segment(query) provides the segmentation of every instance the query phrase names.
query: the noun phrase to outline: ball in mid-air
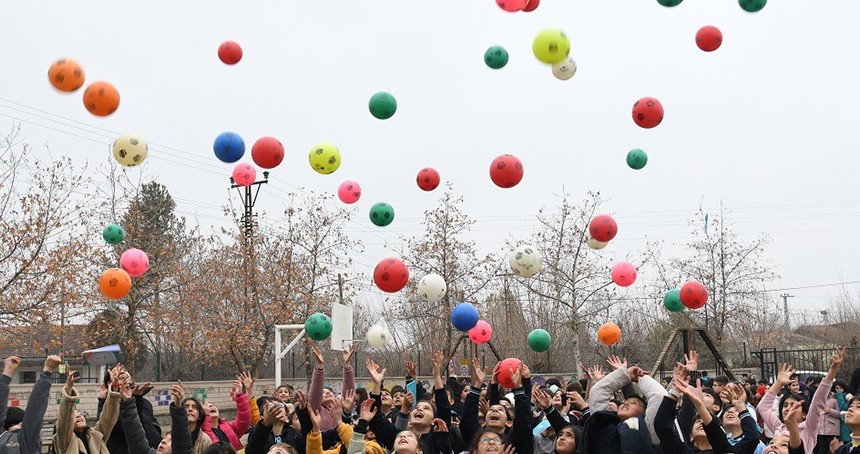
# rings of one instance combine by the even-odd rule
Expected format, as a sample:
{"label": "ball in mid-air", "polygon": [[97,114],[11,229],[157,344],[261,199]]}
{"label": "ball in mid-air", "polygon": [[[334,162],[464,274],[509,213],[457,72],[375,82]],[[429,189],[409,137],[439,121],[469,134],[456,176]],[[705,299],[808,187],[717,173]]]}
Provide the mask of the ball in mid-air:
{"label": "ball in mid-air", "polygon": [[506,49],[501,46],[492,46],[487,49],[484,55],[484,60],[487,66],[493,69],[501,69],[509,62],[509,55]]}
{"label": "ball in mid-air", "polygon": [[112,147],[112,152],[114,159],[122,165],[128,167],[136,166],[142,163],[146,158],[148,154],[148,147],[145,141],[139,136],[131,134],[124,134],[115,140]]}
{"label": "ball in mid-air", "polygon": [[325,143],[315,146],[309,153],[309,162],[312,168],[318,173],[327,175],[336,171],[341,164],[341,155],[339,151],[334,145]]}
{"label": "ball in mid-air", "polygon": [[568,57],[571,46],[569,39],[561,30],[553,29],[548,29],[539,33],[533,42],[533,52],[536,58],[542,62],[548,64],[553,64],[561,62]]}
{"label": "ball in mid-air", "polygon": [[122,242],[125,236],[125,232],[123,228],[117,224],[111,223],[106,226],[103,230],[103,238],[107,243],[112,245],[116,245]]}
{"label": "ball in mid-air", "polygon": [[83,95],[83,102],[87,110],[94,115],[99,116],[107,116],[113,113],[118,109],[120,102],[120,96],[118,91],[112,84],[103,81],[99,81],[88,86]]}
{"label": "ball in mid-air", "polygon": [[664,117],[664,110],[660,101],[652,97],[644,97],[634,103],[632,111],[632,116],[635,123],[639,126],[645,129],[650,129],[655,127],[661,123]]}
{"label": "ball in mid-air", "polygon": [[48,73],[48,77],[51,84],[58,90],[65,92],[73,92],[80,88],[85,83],[85,74],[81,65],[73,59],[63,58],[53,63],[50,67]]}
{"label": "ball in mid-air", "polygon": [[395,113],[397,109],[397,102],[394,96],[387,92],[382,91],[376,93],[370,98],[369,105],[370,113],[377,119],[383,120],[391,118]]}
{"label": "ball in mid-air", "polygon": [[328,338],[331,334],[333,328],[333,324],[330,318],[326,314],[320,313],[316,313],[307,318],[305,325],[305,329],[307,336],[316,341],[322,341]]}
{"label": "ball in mid-air", "polygon": [[647,163],[648,158],[646,153],[642,150],[638,148],[634,148],[629,151],[626,157],[626,161],[628,166],[632,169],[637,170],[644,168]]}
{"label": "ball in mid-air", "polygon": [[383,202],[379,202],[372,206],[370,212],[370,220],[376,225],[382,227],[386,226],[392,223],[394,219],[394,209],[390,204]]}
{"label": "ball in mid-air", "polygon": [[512,271],[517,275],[521,277],[532,277],[540,271],[542,264],[542,258],[540,253],[536,247],[529,245],[520,245],[511,254],[509,258],[509,264]]}

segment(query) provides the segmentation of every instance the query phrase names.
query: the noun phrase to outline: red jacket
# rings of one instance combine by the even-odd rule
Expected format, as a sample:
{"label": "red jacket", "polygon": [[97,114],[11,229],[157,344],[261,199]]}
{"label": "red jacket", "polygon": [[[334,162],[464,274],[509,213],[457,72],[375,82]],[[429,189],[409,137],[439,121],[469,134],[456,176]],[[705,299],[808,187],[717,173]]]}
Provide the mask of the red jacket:
{"label": "red jacket", "polygon": [[[228,422],[223,418],[219,418],[219,423],[218,427],[228,438],[234,449],[239,450],[244,449],[239,439],[248,431],[251,421],[251,412],[248,398],[246,394],[242,393],[235,396],[237,416],[233,421]],[[200,429],[209,436],[214,444],[220,441],[212,429],[210,417],[206,414]]]}

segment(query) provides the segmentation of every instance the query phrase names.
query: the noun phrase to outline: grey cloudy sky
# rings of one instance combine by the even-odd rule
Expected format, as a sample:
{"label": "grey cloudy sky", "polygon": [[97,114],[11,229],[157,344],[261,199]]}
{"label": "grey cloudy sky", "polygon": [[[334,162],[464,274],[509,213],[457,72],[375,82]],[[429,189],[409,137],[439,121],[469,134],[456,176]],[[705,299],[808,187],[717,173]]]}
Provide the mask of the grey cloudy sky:
{"label": "grey cloudy sky", "polygon": [[[334,192],[343,179],[357,179],[365,190],[349,234],[366,242],[366,251],[356,256],[356,270],[366,271],[386,254],[383,239],[397,246],[397,236],[419,232],[421,211],[434,205],[438,194],[421,192],[413,182],[420,167],[433,166],[466,197],[466,210],[477,222],[474,233],[482,252],[499,250],[508,236],[527,238],[537,209],[552,204],[563,187],[577,199],[592,189],[608,197],[604,210],[615,213],[622,233],[605,252],[619,257],[644,249],[645,239],[664,239],[666,256],[689,238],[687,220],[702,202],[713,214],[722,199],[733,211],[737,230],[749,240],[765,231],[774,237],[766,256],[780,267],[773,289],[860,280],[859,211],[857,133],[860,69],[855,58],[860,1],[840,0],[822,4],[792,0],[772,1],[759,14],[745,13],[734,0],[686,0],[676,8],[664,8],[654,0],[579,1],[545,0],[534,13],[505,13],[491,0],[420,2],[412,0],[208,1],[5,2],[0,30],[0,126],[23,119],[26,139],[95,166],[105,161],[112,132],[137,132],[154,144],[145,170],[171,189],[181,213],[207,226],[231,223],[220,215],[232,166],[218,162],[211,151],[214,138],[225,129],[240,133],[248,146],[264,134],[279,137],[288,155],[260,196],[259,207],[272,213],[282,208],[287,193],[298,187]],[[83,63],[88,81],[107,80],[117,85],[123,99],[119,110],[109,118],[94,118],[82,107],[81,92],[60,95],[46,83],[49,63],[65,55]],[[560,82],[531,53],[532,39],[543,28],[560,28],[568,34],[579,69],[572,81]],[[489,162],[502,152],[516,154],[527,169],[522,184],[511,190],[498,189],[488,178]],[[319,176],[307,165],[307,151],[318,142],[333,142],[343,153],[343,165],[334,175]],[[659,97],[666,109],[665,121],[653,130],[642,130],[630,120],[632,102],[643,96]],[[367,113],[367,99],[379,89],[392,92],[400,103],[396,116],[380,122]],[[814,310],[840,289],[833,286],[793,290],[792,308]],[[707,23],[721,28],[725,44],[709,55],[694,46],[695,31]],[[366,212],[378,200],[395,206],[397,220],[385,230],[370,225]],[[216,59],[217,45],[228,38],[241,43],[246,56],[231,68]],[[483,50],[495,44],[505,46],[511,55],[509,66],[496,72],[482,62]],[[626,167],[624,156],[633,147],[643,148],[650,158],[646,169],[637,172]]]}

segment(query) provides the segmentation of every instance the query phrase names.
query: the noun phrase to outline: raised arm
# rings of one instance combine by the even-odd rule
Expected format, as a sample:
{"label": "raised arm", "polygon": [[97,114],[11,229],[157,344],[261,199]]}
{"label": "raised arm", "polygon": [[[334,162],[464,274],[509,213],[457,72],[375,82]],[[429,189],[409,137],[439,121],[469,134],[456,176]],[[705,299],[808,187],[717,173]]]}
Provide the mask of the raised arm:
{"label": "raised arm", "polygon": [[172,397],[172,401],[170,405],[172,448],[172,454],[191,454],[193,450],[193,443],[189,428],[186,410],[181,406],[184,399],[184,388],[182,382],[180,381],[171,386],[170,393]]}
{"label": "raised arm", "polygon": [[318,410],[321,406],[325,375],[325,365],[322,353],[317,348],[313,347],[311,349],[312,355],[315,359],[316,365],[313,371],[310,386],[308,393],[308,403],[309,407]]}
{"label": "raised arm", "polygon": [[615,370],[593,385],[589,397],[589,406],[592,412],[603,411],[608,409],[610,401],[615,392],[619,391],[623,386],[630,382],[630,377],[627,368],[627,362],[618,358],[613,355],[607,362],[612,366]]}
{"label": "raised arm", "polygon": [[[43,369],[32,389],[24,415],[18,439],[20,446],[20,451],[24,453],[38,452],[42,449],[41,432],[44,422],[44,417],[47,409],[52,375],[63,360],[59,355],[51,355],[46,358]],[[71,417],[74,419],[74,409]]]}
{"label": "raised arm", "polygon": [[56,432],[54,436],[56,440],[56,446],[63,450],[68,447],[73,436],[74,424],[76,414],[76,402],[78,398],[77,392],[74,388],[74,384],[77,378],[74,374],[68,374],[66,383],[63,389],[56,426]]}
{"label": "raised arm", "polygon": [[514,403],[515,417],[513,421],[513,426],[510,435],[510,439],[517,452],[533,452],[534,441],[531,424],[531,404],[530,400],[532,395],[531,376],[529,368],[521,361],[517,370],[512,372],[511,376],[514,386],[513,392],[515,401]]}
{"label": "raised arm", "polygon": [[251,413],[248,395],[242,392],[241,378],[238,376],[234,384],[234,394],[237,412],[236,418],[232,421],[228,423],[236,435],[236,436],[241,438],[247,432],[251,422]]}
{"label": "raised arm", "polygon": [[774,403],[781,388],[787,385],[792,381],[791,377],[794,373],[795,369],[791,366],[787,364],[781,364],[779,370],[777,377],[771,387],[762,398],[756,408],[767,428],[774,432],[778,431],[782,425],[776,413],[779,410],[774,410]]}
{"label": "raised arm", "polygon": [[16,356],[10,356],[4,360],[4,368],[2,376],[0,376],[0,421],[5,421],[8,405],[8,401],[9,387],[11,383],[12,376],[17,369],[20,363],[20,358]]}
{"label": "raised arm", "polygon": [[353,343],[348,350],[344,350],[343,355],[343,365],[342,386],[341,393],[344,394],[349,391],[355,390],[355,372],[350,362],[350,361],[354,354],[357,345]]}
{"label": "raised arm", "polygon": [[831,365],[829,371],[816,390],[811,401],[807,415],[806,424],[804,432],[813,434],[813,439],[817,433],[821,414],[824,410],[826,401],[832,387],[833,381],[845,357],[846,348],[837,349],[831,357]]}
{"label": "raised arm", "polygon": [[[643,375],[638,378],[639,389],[643,393],[647,403],[645,418],[652,440],[652,444],[656,445],[661,442],[654,429],[654,422],[658,409],[667,393],[666,389],[658,382],[648,375]],[[640,373],[642,369],[637,368],[636,374]]]}
{"label": "raised arm", "polygon": [[128,451],[129,454],[148,454],[150,449],[143,427],[138,415],[136,403],[136,399],[131,395],[131,391],[127,388],[121,389],[120,414],[120,420],[125,438]]}
{"label": "raised arm", "polygon": [[480,398],[480,393],[485,381],[487,370],[481,369],[477,358],[473,358],[471,365],[471,388],[463,403],[460,426],[460,430],[464,440],[470,443],[474,436],[480,429],[480,422],[478,419],[478,406]]}

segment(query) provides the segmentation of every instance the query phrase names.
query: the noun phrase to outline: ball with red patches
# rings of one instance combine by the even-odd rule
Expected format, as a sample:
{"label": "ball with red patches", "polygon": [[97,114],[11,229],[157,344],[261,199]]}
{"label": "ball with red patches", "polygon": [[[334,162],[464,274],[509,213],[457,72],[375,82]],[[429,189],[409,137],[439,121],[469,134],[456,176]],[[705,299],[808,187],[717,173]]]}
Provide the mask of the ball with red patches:
{"label": "ball with red patches", "polygon": [[469,336],[471,341],[477,344],[482,344],[486,343],[490,340],[492,336],[493,330],[490,324],[483,320],[479,320],[475,326],[468,331]]}
{"label": "ball with red patches", "polygon": [[681,288],[680,295],[681,302],[684,306],[690,309],[698,309],[702,307],[706,304],[709,294],[707,288],[702,283],[694,281],[685,283]]}
{"label": "ball with red patches", "polygon": [[394,293],[402,289],[407,285],[409,277],[409,272],[407,267],[403,261],[398,258],[393,257],[384,259],[378,263],[374,271],[374,282],[380,290],[390,293]]}
{"label": "ball with red patches", "polygon": [[490,168],[490,176],[493,183],[502,188],[510,188],[515,186],[522,180],[524,173],[524,168],[520,160],[514,156],[509,154],[505,154],[499,156],[492,161]]}
{"label": "ball with red patches", "polygon": [[226,41],[219,46],[218,53],[219,59],[224,63],[228,65],[233,65],[239,62],[243,55],[243,51],[241,47],[238,43],[231,41]]}
{"label": "ball with red patches", "polygon": [[716,27],[708,25],[699,29],[695,37],[697,46],[702,50],[706,52],[711,52],[716,50],[721,46],[723,37],[721,31]]}
{"label": "ball with red patches", "polygon": [[643,97],[634,103],[632,111],[632,116],[635,123],[639,126],[646,129],[650,129],[655,127],[661,123],[664,117],[664,110],[660,101],[652,97]]}
{"label": "ball with red patches", "polygon": [[262,137],[256,141],[252,147],[252,160],[260,167],[266,169],[271,169],[277,167],[283,160],[285,154],[284,147],[280,141],[273,137]]}
{"label": "ball with red patches", "polygon": [[433,168],[427,167],[420,170],[416,178],[416,181],[419,188],[425,191],[431,191],[435,189],[439,186],[441,179],[439,172]]}
{"label": "ball with red patches", "polygon": [[523,10],[528,4],[529,0],[496,0],[497,5],[504,10],[508,12],[514,12]]}
{"label": "ball with red patches", "polygon": [[593,218],[589,225],[589,233],[591,234],[591,238],[600,242],[607,242],[612,240],[618,233],[618,227],[616,222],[610,215],[602,214]]}

